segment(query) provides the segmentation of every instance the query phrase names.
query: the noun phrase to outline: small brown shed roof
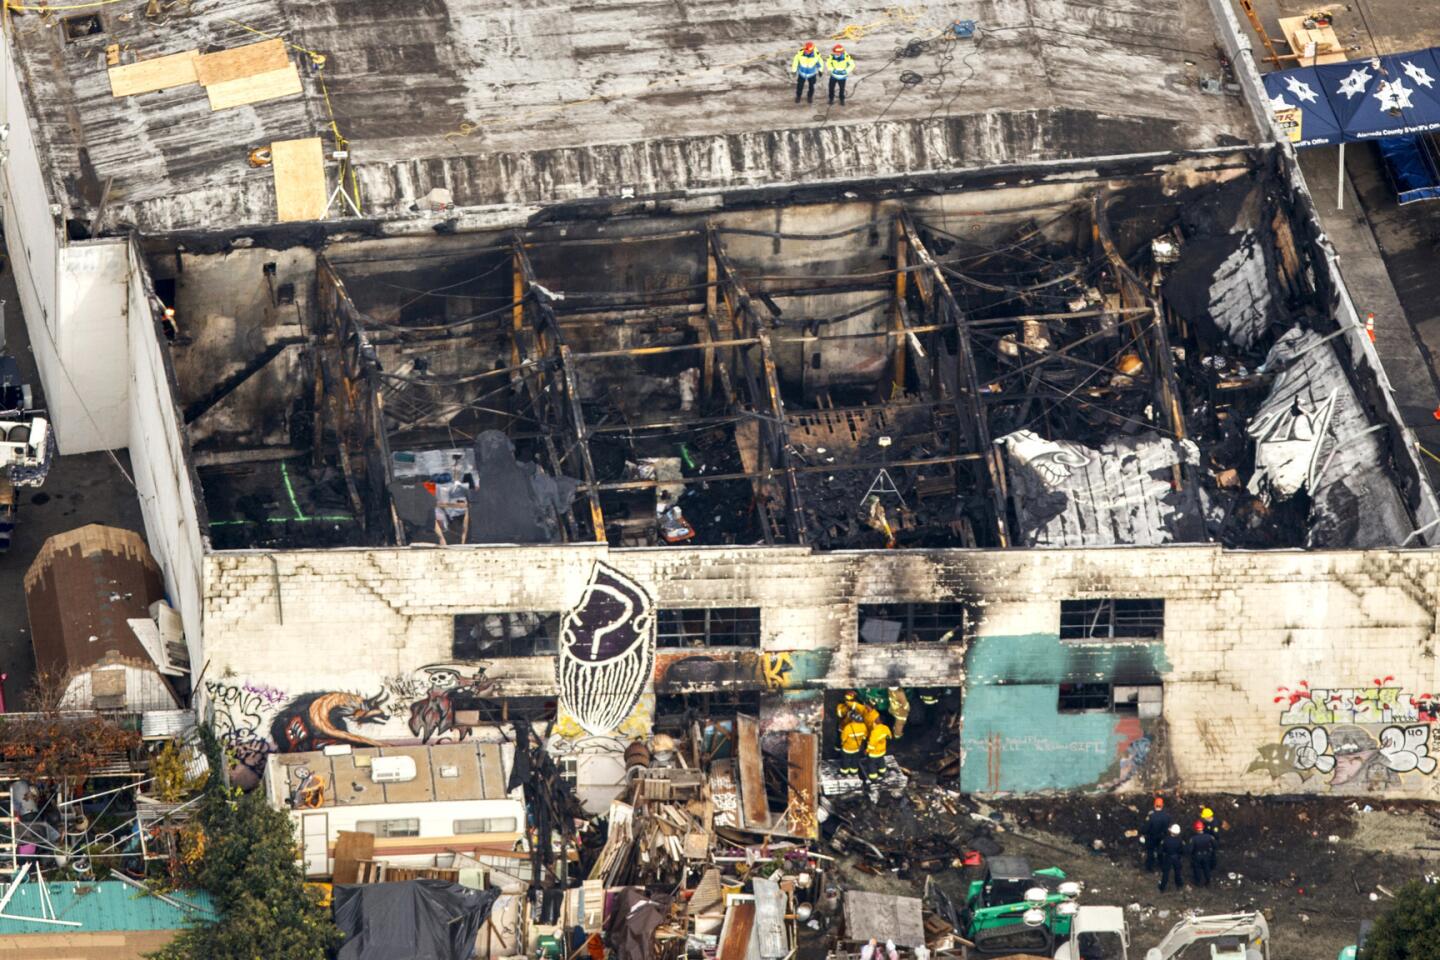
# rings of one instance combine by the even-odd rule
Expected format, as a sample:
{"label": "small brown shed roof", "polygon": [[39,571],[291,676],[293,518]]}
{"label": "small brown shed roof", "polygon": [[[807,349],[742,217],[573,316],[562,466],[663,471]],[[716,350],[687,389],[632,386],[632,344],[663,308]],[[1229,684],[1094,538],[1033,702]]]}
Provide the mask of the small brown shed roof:
{"label": "small brown shed roof", "polygon": [[132,618],[149,618],[149,604],[164,597],[160,571],[139,533],[94,523],[47,539],[25,576],[26,601],[38,670],[61,675],[88,668],[110,655],[144,664],[154,664],[126,621]]}

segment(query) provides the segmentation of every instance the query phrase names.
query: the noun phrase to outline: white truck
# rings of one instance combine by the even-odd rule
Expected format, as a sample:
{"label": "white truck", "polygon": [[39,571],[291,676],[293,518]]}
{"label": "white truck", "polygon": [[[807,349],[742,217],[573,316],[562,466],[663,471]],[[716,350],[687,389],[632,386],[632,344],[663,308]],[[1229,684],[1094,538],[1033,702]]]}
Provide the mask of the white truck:
{"label": "white truck", "polygon": [[[1202,916],[1187,916],[1174,925],[1158,945],[1144,952],[1144,960],[1269,960],[1269,936],[1268,925],[1263,915],[1257,912]],[[1080,906],[1072,925],[1071,936],[1055,953],[1055,960],[1130,960],[1130,939],[1124,909],[1113,906]]]}

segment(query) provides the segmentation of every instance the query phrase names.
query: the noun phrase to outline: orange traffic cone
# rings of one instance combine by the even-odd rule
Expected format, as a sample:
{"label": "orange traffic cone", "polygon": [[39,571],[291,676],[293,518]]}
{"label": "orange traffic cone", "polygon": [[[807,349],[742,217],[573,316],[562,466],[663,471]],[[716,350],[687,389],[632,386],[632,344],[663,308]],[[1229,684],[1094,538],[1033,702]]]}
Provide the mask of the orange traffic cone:
{"label": "orange traffic cone", "polygon": [[1374,313],[1367,313],[1366,315],[1365,330],[1371,342],[1375,343],[1374,320]]}

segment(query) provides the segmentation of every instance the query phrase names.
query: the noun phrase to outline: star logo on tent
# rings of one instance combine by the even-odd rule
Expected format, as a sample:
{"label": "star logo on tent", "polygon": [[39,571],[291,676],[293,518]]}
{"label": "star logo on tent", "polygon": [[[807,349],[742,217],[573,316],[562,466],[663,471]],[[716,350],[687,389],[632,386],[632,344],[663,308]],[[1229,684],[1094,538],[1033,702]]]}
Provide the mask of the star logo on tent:
{"label": "star logo on tent", "polygon": [[1290,91],[1302,102],[1315,102],[1318,98],[1316,92],[1306,83],[1293,76],[1286,77],[1286,84]]}
{"label": "star logo on tent", "polygon": [[1363,68],[1358,68],[1351,71],[1349,75],[1343,78],[1337,92],[1345,96],[1347,101],[1358,95],[1363,94],[1371,78],[1369,71]]}
{"label": "star logo on tent", "polygon": [[1402,67],[1407,76],[1416,84],[1427,88],[1431,87],[1435,81],[1424,68],[1407,61],[1402,64]]}
{"label": "star logo on tent", "polygon": [[1382,82],[1376,91],[1375,95],[1383,111],[1390,112],[1413,107],[1411,99],[1412,90],[1404,85],[1403,80],[1398,79],[1390,82]]}

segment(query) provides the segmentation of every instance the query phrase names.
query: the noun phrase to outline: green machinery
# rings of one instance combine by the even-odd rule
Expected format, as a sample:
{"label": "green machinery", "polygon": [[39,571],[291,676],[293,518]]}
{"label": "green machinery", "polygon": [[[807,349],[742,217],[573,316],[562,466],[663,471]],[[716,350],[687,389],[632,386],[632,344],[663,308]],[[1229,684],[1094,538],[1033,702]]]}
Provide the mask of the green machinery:
{"label": "green machinery", "polygon": [[1032,870],[1025,857],[997,856],[987,859],[985,875],[969,885],[964,915],[965,935],[981,954],[1010,954],[1023,952],[1049,956],[1056,945],[1070,937],[1072,921],[1078,909],[1079,884],[1066,879],[1065,873],[1056,867]]}

